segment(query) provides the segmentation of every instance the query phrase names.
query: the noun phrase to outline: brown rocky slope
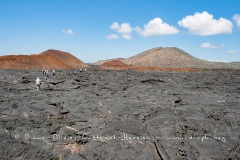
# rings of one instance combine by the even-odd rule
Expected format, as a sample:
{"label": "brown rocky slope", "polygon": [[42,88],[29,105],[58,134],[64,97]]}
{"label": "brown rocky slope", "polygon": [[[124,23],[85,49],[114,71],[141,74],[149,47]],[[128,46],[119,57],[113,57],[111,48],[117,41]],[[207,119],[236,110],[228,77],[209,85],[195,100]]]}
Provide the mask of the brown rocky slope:
{"label": "brown rocky slope", "polygon": [[[157,70],[173,68],[183,68],[188,69],[186,68],[203,69],[225,69],[223,68],[230,69],[240,69],[240,62],[215,62],[203,60],[197,58],[176,47],[165,47],[167,48],[160,47],[156,47],[143,52],[131,57],[126,59],[122,59],[118,58],[117,60],[119,60],[128,65],[129,65],[130,68],[135,67],[144,67],[144,70],[147,69],[151,70],[153,68],[157,69]],[[107,62],[112,61],[117,59],[110,59],[108,60],[104,60],[96,62],[95,65],[101,65]]]}
{"label": "brown rocky slope", "polygon": [[50,49],[52,50],[48,50],[44,52],[40,53],[40,55],[46,56],[50,57],[55,58],[55,59],[65,63],[65,64],[70,66],[74,68],[82,67],[83,66],[87,66],[87,65],[83,63],[83,62],[72,55],[70,53],[66,52],[65,52],[54,50]]}
{"label": "brown rocky slope", "polygon": [[119,67],[128,66],[128,65],[124,63],[120,60],[111,60],[113,61],[108,61],[102,64],[101,66],[110,67]]}
{"label": "brown rocky slope", "polygon": [[111,61],[113,61],[117,60],[118,61],[122,61],[122,62],[126,59],[122,58],[114,58],[116,59],[112,59],[100,60],[94,63],[94,65],[101,65],[105,63]]}
{"label": "brown rocky slope", "polygon": [[167,47],[165,48],[161,47],[157,47],[146,51],[131,57],[123,61],[125,63],[129,65],[138,66],[151,66],[167,68],[190,68],[207,69],[205,68],[212,69],[220,69],[224,68],[235,69],[240,69],[240,62],[232,62],[228,63],[222,62],[213,62],[199,59],[195,57],[178,48],[174,47]]}
{"label": "brown rocky slope", "polygon": [[136,66],[128,65],[123,62],[119,60],[111,60],[113,61],[108,61],[104,63],[101,65],[100,66],[101,69],[114,70],[130,70],[147,71],[168,71],[185,72],[194,72],[199,71],[199,70],[192,68],[176,68],[168,67],[170,68],[165,68],[154,66]]}
{"label": "brown rocky slope", "polygon": [[204,61],[196,58],[185,52],[177,48],[173,47],[165,47],[167,48],[157,47],[159,48],[154,48],[141,53],[136,55],[129,58],[124,61],[127,64],[137,66],[155,66],[167,68],[171,67],[176,68],[186,68],[184,67],[191,68],[201,68],[205,67],[209,68],[213,66],[210,64],[208,64]]}
{"label": "brown rocky slope", "polygon": [[56,50],[47,50],[47,51],[34,55],[16,55],[0,56],[0,69],[43,69],[41,68],[50,69],[69,69],[87,66],[86,64],[69,53]]}

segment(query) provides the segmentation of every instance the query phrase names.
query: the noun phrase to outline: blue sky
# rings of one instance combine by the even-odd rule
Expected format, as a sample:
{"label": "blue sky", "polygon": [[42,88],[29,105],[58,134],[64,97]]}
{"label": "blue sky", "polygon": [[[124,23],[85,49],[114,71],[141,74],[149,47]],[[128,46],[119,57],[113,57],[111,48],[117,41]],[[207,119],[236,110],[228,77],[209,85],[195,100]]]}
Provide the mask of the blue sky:
{"label": "blue sky", "polygon": [[19,54],[33,54],[42,52],[48,49],[54,49],[68,52],[87,63],[95,62],[99,60],[113,58],[127,58],[149,49],[156,47],[177,47],[200,59],[220,61],[240,61],[240,0],[0,0],[0,55]]}

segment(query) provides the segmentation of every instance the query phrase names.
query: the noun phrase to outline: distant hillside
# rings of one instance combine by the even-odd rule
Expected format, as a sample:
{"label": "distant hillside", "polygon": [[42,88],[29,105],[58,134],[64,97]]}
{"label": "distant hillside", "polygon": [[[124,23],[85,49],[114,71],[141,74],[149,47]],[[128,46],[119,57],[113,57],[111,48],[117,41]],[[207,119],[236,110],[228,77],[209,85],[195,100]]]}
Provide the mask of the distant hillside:
{"label": "distant hillside", "polygon": [[203,60],[196,58],[182,50],[178,48],[174,47],[168,47],[164,48],[160,47],[158,48],[154,48],[141,53],[131,57],[123,61],[124,62],[129,65],[138,66],[151,66],[169,68],[220,68],[239,68],[240,70],[240,63],[238,62],[229,63],[217,62],[212,62]]}
{"label": "distant hillside", "polygon": [[101,65],[100,66],[101,69],[119,70],[131,70],[148,71],[168,71],[185,72],[191,72],[198,71],[198,70],[190,68],[165,68],[150,66],[134,66],[132,65],[130,66],[126,64],[120,60],[111,60],[113,61],[108,61],[104,63]]}
{"label": "distant hillside", "polygon": [[128,65],[119,60],[111,60],[113,61],[108,61],[102,64],[101,66],[108,67],[121,67],[128,66]]}
{"label": "distant hillside", "polygon": [[124,61],[127,64],[137,66],[155,66],[164,67],[169,68],[167,67],[179,68],[183,68],[185,67],[190,68],[194,68],[211,67],[211,65],[206,63],[203,61],[194,57],[187,53],[177,48],[173,48],[167,47],[169,48],[154,48],[141,53],[129,58]]}
{"label": "distant hillside", "polygon": [[101,60],[94,63],[94,65],[101,65],[105,63],[105,62],[117,60],[122,61],[126,60],[123,58],[116,58],[114,59]]}
{"label": "distant hillside", "polygon": [[50,69],[71,69],[86,66],[88,66],[69,53],[55,50],[48,50],[40,54],[32,55],[16,55],[0,56],[0,69],[43,69],[41,68]]}
{"label": "distant hillside", "polygon": [[76,68],[86,66],[88,66],[80,60],[75,57],[69,53],[68,52],[64,52],[55,50],[50,49],[52,50],[43,51],[45,52],[40,53],[40,55],[47,56],[51,57],[55,59],[65,63],[67,65],[73,67],[71,68]]}

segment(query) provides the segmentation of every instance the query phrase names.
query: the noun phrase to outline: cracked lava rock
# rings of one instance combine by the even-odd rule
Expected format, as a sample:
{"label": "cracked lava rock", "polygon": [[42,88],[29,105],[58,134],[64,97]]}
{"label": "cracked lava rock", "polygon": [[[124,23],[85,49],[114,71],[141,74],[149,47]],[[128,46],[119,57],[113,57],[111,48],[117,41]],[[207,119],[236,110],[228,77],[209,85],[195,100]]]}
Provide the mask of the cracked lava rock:
{"label": "cracked lava rock", "polygon": [[[100,70],[89,69],[85,74],[75,73],[70,70],[60,70],[56,72],[56,76],[44,80],[41,71],[31,70],[0,70],[0,159],[7,159],[19,160],[34,159],[71,160],[114,159],[123,160],[127,159],[150,160],[161,159],[165,160],[172,159],[187,159],[191,160],[206,159],[230,159],[235,160],[240,159],[240,71],[234,71],[178,72],[153,72]],[[39,76],[42,80],[41,90],[36,90],[35,80]]]}

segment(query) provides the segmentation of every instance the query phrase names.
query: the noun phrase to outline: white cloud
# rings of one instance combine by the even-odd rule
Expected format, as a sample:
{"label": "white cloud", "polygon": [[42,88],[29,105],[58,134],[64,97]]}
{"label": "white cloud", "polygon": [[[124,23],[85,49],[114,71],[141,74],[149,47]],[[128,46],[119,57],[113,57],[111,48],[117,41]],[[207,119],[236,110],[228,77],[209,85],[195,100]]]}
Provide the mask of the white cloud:
{"label": "white cloud", "polygon": [[[122,34],[122,38],[123,38],[127,40],[133,39],[132,38],[131,34],[132,32],[132,28],[130,24],[129,23],[125,23],[119,24],[118,22],[114,22],[110,27],[110,29],[115,30],[119,33]],[[112,35],[107,35],[107,39],[111,40],[112,39],[117,39],[118,37],[118,35],[114,34],[110,34]]]}
{"label": "white cloud", "polygon": [[132,32],[132,29],[129,23],[122,23],[118,31],[120,33],[126,33],[127,34]]}
{"label": "white cloud", "polygon": [[236,14],[233,16],[233,20],[235,20],[239,29],[240,29],[240,14]]}
{"label": "white cloud", "polygon": [[227,46],[224,44],[222,44],[218,46],[214,45],[209,42],[205,42],[201,44],[200,47],[205,48],[223,48]]}
{"label": "white cloud", "polygon": [[121,26],[118,22],[114,22],[110,27],[110,29],[115,30],[120,33],[124,34],[128,34],[132,32],[132,28],[129,23],[122,23]]}
{"label": "white cloud", "polygon": [[110,29],[115,30],[119,29],[120,27],[120,26],[118,22],[114,22],[110,27]]}
{"label": "white cloud", "polygon": [[136,27],[135,30],[136,31],[141,35],[145,37],[159,35],[176,34],[179,32],[177,28],[174,27],[169,25],[169,24],[163,22],[161,18],[154,18],[154,19],[148,22],[148,23],[144,25],[144,29],[139,28],[141,27]]}
{"label": "white cloud", "polygon": [[221,62],[228,63],[228,61],[220,60],[209,60],[207,61],[216,62]]}
{"label": "white cloud", "polygon": [[106,35],[106,38],[110,40],[117,39],[118,39],[118,35],[114,34],[109,34],[111,35]]}
{"label": "white cloud", "polygon": [[205,11],[201,13],[196,12],[194,15],[187,16],[180,21],[178,21],[178,24],[183,27],[188,29],[190,33],[197,35],[206,36],[210,35],[223,34],[228,34],[232,33],[233,25],[231,21],[221,17],[219,20],[213,19],[213,15],[208,13],[208,12]]}
{"label": "white cloud", "polygon": [[133,37],[129,34],[123,34],[122,37],[127,40],[133,39],[131,38]]}
{"label": "white cloud", "polygon": [[75,34],[72,29],[66,29],[68,30],[63,30],[63,32],[64,34],[73,35]]}
{"label": "white cloud", "polygon": [[228,53],[231,54],[235,54],[236,52],[236,50],[228,50]]}
{"label": "white cloud", "polygon": [[218,48],[216,46],[208,42],[205,42],[201,44],[201,47],[204,48]]}

